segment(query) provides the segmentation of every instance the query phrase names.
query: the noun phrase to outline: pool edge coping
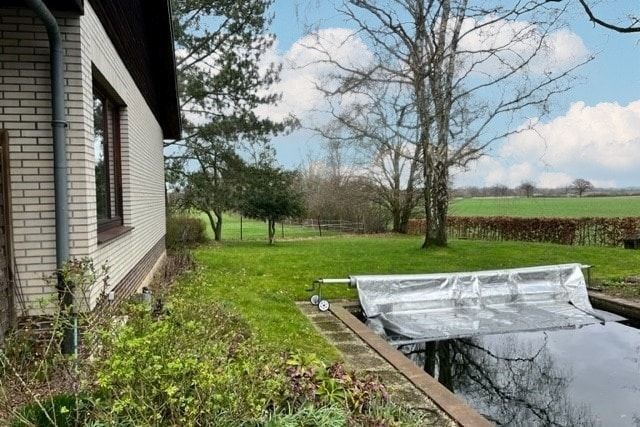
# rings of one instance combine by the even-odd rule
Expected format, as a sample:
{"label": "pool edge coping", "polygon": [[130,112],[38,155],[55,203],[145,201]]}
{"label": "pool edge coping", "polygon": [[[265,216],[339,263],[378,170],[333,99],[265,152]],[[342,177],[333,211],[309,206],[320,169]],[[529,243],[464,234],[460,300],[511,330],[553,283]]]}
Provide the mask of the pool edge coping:
{"label": "pool edge coping", "polygon": [[462,426],[494,426],[487,419],[411,361],[402,353],[392,347],[383,339],[377,335],[351,313],[346,308],[358,305],[355,301],[345,303],[331,303],[330,311],[363,341],[392,366],[419,390],[430,398],[436,406],[450,416],[453,421]]}
{"label": "pool edge coping", "polygon": [[638,303],[621,298],[607,295],[601,292],[593,291],[588,291],[589,300],[595,308],[612,312],[616,314],[630,318],[632,320],[636,320],[640,321],[640,303]]}

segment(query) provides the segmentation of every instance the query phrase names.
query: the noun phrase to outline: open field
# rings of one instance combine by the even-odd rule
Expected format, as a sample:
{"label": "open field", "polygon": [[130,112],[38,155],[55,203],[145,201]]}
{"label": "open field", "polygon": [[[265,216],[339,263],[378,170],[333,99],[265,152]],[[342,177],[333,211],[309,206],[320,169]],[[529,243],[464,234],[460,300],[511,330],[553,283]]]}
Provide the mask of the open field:
{"label": "open field", "polygon": [[505,216],[528,217],[615,217],[640,216],[640,196],[623,196],[619,197],[561,197],[553,198],[535,197],[531,198],[519,197],[494,197],[457,199],[451,202],[449,214],[456,216]]}
{"label": "open field", "polygon": [[[529,266],[573,262],[594,265],[593,277],[602,280],[610,280],[638,274],[640,269],[640,252],[617,248],[575,247],[559,245],[511,242],[452,241],[449,247],[424,251],[419,249],[421,241],[419,237],[411,236],[382,235],[378,236],[341,236],[280,242],[272,246],[262,242],[227,242],[200,247],[194,253],[201,268],[198,273],[203,290],[247,319],[258,336],[277,351],[295,348],[304,351],[315,352],[327,361],[336,358],[338,353],[314,329],[294,305],[294,301],[308,299],[309,293],[305,290],[316,277],[345,277],[352,274],[378,273],[382,274],[395,273],[445,272]],[[326,296],[330,298],[356,297],[355,290],[335,286],[326,288]]]}

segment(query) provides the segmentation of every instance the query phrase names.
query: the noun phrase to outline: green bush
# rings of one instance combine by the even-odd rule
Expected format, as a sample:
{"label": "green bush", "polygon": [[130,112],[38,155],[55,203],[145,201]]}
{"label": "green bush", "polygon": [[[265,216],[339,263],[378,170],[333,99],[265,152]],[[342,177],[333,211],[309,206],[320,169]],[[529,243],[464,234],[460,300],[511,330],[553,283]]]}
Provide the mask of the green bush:
{"label": "green bush", "polygon": [[100,351],[94,358],[96,407],[93,412],[93,421],[109,425],[223,426],[228,425],[319,425],[315,421],[336,415],[354,425],[395,425],[385,422],[396,419],[390,413],[386,390],[374,377],[361,377],[346,371],[341,364],[326,366],[314,356],[275,354],[252,336],[245,321],[230,313],[202,291],[203,281],[201,276],[193,274],[191,284],[175,287],[163,313],[151,314],[145,307],[133,305],[129,310],[127,323],[102,331]]}
{"label": "green bush", "polygon": [[41,427],[70,427],[78,425],[84,425],[84,418],[88,412],[89,408],[89,403],[86,399],[67,394],[60,394],[41,401],[40,404],[33,402],[20,409],[11,424],[12,427],[34,426]]}
{"label": "green bush", "polygon": [[101,333],[102,353],[95,358],[96,378],[102,409],[95,414],[98,418],[110,424],[126,423],[136,425],[211,425],[214,419],[218,423],[258,420],[265,410],[275,405],[274,396],[279,396],[285,388],[285,380],[280,357],[262,349],[250,335],[246,324],[209,299],[202,297],[196,288],[185,286],[168,301],[167,313],[155,319],[144,307],[134,306],[130,309],[129,320],[125,325]]}
{"label": "green bush", "polygon": [[199,218],[183,215],[178,215],[175,214],[167,216],[166,243],[168,249],[178,249],[193,246],[206,241],[206,227],[204,222]]}

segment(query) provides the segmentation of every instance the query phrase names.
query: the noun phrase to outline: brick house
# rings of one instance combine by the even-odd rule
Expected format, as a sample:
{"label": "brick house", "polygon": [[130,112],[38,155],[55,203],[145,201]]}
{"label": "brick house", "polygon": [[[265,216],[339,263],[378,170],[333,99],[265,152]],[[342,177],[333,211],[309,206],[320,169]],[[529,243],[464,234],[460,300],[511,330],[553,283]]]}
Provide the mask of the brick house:
{"label": "brick house", "polygon": [[[180,129],[169,0],[2,0],[0,7],[0,234],[0,341],[8,326],[21,316],[42,314],[42,297],[57,296],[56,286],[44,278],[53,274],[63,258],[91,257],[99,265],[106,262],[110,267],[108,286],[97,284],[86,297],[91,310],[107,295],[118,299],[137,290],[164,258],[165,212],[163,140],[179,138]],[[50,29],[40,13],[49,13],[56,19],[62,44],[62,80],[64,88],[64,107],[56,109],[55,81]],[[61,155],[54,159],[56,112],[61,110],[65,113],[66,135],[62,140],[67,166],[57,175],[54,171]],[[61,179],[66,175],[67,203],[58,196]],[[46,12],[35,10],[33,4],[39,4]],[[68,253],[61,247],[66,236]]]}

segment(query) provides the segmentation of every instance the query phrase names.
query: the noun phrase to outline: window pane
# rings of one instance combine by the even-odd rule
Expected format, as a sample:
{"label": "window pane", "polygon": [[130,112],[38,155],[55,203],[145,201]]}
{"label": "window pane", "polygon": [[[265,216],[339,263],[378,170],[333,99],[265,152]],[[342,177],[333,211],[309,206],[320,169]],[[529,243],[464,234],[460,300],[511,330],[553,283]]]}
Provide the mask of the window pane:
{"label": "window pane", "polygon": [[105,219],[110,219],[109,210],[108,167],[107,159],[105,159],[105,148],[106,144],[105,137],[105,132],[106,124],[104,123],[105,113],[104,109],[106,108],[102,99],[94,95],[93,102],[94,124],[94,145],[95,167],[96,194],[97,212],[98,222]]}

